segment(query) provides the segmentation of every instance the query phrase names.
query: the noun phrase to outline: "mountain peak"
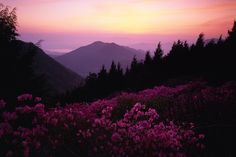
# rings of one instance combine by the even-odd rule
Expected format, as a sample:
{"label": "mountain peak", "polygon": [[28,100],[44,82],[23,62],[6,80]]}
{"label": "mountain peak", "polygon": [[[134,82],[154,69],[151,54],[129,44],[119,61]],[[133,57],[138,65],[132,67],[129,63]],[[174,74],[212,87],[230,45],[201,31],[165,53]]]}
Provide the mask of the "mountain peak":
{"label": "mountain peak", "polygon": [[134,49],[119,45],[113,42],[106,43],[100,41],[96,41],[91,44],[79,48],[75,50],[68,54],[63,55],[56,58],[59,62],[77,73],[83,76],[87,76],[90,72],[92,73],[96,73],[100,70],[103,65],[108,69],[113,61],[117,63],[119,62],[121,64],[122,68],[125,68],[130,65],[134,56],[137,56],[138,59],[142,59],[145,57],[144,53]]}
{"label": "mountain peak", "polygon": [[105,43],[101,41],[96,41],[90,44],[91,45],[104,45]]}
{"label": "mountain peak", "polygon": [[96,41],[86,46],[83,46],[83,48],[90,48],[88,49],[92,48],[92,51],[95,50],[99,51],[101,49],[113,49],[120,48],[124,48],[124,46],[121,46],[113,42],[109,42],[108,44],[108,42]]}
{"label": "mountain peak", "polygon": [[106,42],[100,41],[96,41],[90,44],[91,45],[112,45],[121,46],[119,45],[114,42]]}

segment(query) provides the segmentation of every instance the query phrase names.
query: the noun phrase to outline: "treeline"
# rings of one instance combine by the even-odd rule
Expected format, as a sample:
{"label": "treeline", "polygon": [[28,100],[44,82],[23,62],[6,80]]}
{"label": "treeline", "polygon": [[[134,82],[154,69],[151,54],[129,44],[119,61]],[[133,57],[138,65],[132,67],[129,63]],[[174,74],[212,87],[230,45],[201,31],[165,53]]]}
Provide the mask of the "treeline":
{"label": "treeline", "polygon": [[152,57],[149,52],[147,52],[144,60],[139,61],[134,57],[130,67],[125,70],[121,68],[120,63],[116,64],[112,62],[110,69],[106,70],[103,66],[98,74],[92,73],[87,77],[85,85],[82,87],[77,88],[67,94],[62,98],[64,102],[83,101],[91,101],[95,99],[106,97],[120,91],[135,91],[147,88],[149,88],[162,83],[170,79],[182,78],[200,78],[208,80],[209,82],[218,83],[231,80],[235,80],[236,54],[236,22],[235,20],[232,30],[228,31],[228,35],[224,40],[221,36],[219,39],[213,39],[207,42],[204,39],[204,35],[200,34],[195,44],[189,45],[187,41],[180,41],[174,42],[172,48],[168,54],[164,56],[160,42],[158,45]]}

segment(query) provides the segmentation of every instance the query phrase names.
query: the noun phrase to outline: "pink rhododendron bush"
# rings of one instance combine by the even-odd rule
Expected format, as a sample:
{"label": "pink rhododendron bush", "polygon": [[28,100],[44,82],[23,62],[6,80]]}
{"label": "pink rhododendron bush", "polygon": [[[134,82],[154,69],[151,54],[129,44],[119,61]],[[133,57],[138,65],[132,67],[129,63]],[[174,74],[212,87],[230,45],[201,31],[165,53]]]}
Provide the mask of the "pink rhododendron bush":
{"label": "pink rhododendron bush", "polygon": [[202,140],[205,136],[201,134],[196,134],[193,130],[193,124],[179,125],[172,121],[161,121],[159,113],[155,109],[149,108],[140,103],[135,103],[130,110],[126,111],[122,118],[115,120],[112,118],[114,113],[114,104],[110,101],[100,101],[90,105],[86,104],[76,104],[48,109],[46,109],[44,104],[40,103],[41,98],[33,96],[29,94],[24,94],[17,98],[19,102],[15,109],[10,111],[3,110],[8,104],[2,100],[0,102],[1,112],[0,135],[0,142],[1,146],[0,156],[12,157],[21,156],[28,157],[47,156],[51,157],[55,156],[115,156],[121,157],[128,156],[158,156],[162,157],[173,156],[197,156],[204,147]]}
{"label": "pink rhododendron bush", "polygon": [[0,100],[0,156],[15,157],[21,156],[28,157],[40,157],[45,156],[49,157],[78,156],[84,157],[89,156],[112,157],[141,157],[145,156],[150,157],[160,157],[211,156],[216,156],[210,153],[220,151],[223,153],[228,152],[232,152],[232,145],[229,139],[234,139],[234,133],[232,127],[235,123],[235,100],[236,91],[235,84],[231,82],[220,86],[213,87],[209,86],[202,82],[194,82],[174,87],[169,87],[161,86],[134,93],[122,93],[118,94],[112,98],[100,100],[90,103],[80,103],[68,104],[62,107],[47,108],[48,104],[43,104],[41,97],[35,97],[30,94],[24,94],[17,97],[18,102],[14,105],[9,104],[3,100]]}
{"label": "pink rhododendron bush", "polygon": [[197,123],[201,125],[211,124],[217,122],[215,120],[228,121],[235,124],[235,119],[233,115],[236,113],[236,83],[230,82],[224,84],[220,86],[209,86],[204,82],[200,82],[192,82],[174,87],[159,86],[152,89],[148,89],[137,93],[122,93],[112,99],[117,105],[115,106],[117,114],[116,117],[119,117],[119,114],[122,113],[121,115],[134,104],[138,102],[144,104],[148,107],[156,109],[161,116],[159,117],[163,120],[168,119],[173,119],[177,121],[184,122],[192,122]]}

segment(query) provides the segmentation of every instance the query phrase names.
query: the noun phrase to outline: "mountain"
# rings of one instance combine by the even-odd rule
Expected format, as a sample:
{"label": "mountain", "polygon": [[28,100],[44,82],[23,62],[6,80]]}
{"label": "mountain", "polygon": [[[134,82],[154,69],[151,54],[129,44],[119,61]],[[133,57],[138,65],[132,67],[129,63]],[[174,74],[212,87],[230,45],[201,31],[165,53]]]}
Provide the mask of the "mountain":
{"label": "mountain", "polygon": [[52,58],[55,58],[65,54],[65,53],[56,52],[52,51],[44,50],[44,52]]}
{"label": "mountain", "polygon": [[19,45],[18,50],[20,55],[18,56],[24,57],[25,55],[33,50],[34,54],[32,64],[33,73],[37,76],[41,76],[45,79],[49,89],[51,95],[52,94],[57,94],[62,93],[73,88],[77,86],[83,82],[83,78],[62,65],[49,56],[41,49],[37,47],[33,44],[31,43],[27,43],[20,41],[18,41],[20,46]]}
{"label": "mountain", "polygon": [[130,65],[131,61],[135,55],[137,59],[144,59],[145,55],[144,51],[140,50],[133,49],[125,46],[121,46],[114,43],[106,43],[99,41],[98,41],[89,45],[81,47],[64,55],[60,56],[56,58],[55,59],[62,64],[67,67],[79,74],[83,76],[87,76],[90,72],[95,73],[99,72],[103,64],[108,70],[113,60],[116,63],[120,62],[122,67],[125,68]]}

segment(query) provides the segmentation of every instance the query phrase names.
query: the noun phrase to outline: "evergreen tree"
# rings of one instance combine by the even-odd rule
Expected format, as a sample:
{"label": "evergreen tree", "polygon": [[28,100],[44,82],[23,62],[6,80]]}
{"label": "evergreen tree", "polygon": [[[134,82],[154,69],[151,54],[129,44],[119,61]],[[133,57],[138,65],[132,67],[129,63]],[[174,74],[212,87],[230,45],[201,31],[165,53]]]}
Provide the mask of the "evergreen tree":
{"label": "evergreen tree", "polygon": [[17,23],[16,8],[13,8],[12,11],[9,7],[5,7],[4,5],[0,3],[0,42],[5,42],[3,43],[9,42],[13,40],[15,40],[18,35],[17,30]]}
{"label": "evergreen tree", "polygon": [[97,74],[95,73],[89,73],[88,77],[86,79],[86,84],[92,84],[96,82],[97,78]]}
{"label": "evergreen tree", "polygon": [[120,63],[118,62],[117,68],[117,72],[120,78],[121,77],[123,76],[123,70]]}
{"label": "evergreen tree", "polygon": [[112,77],[116,74],[117,70],[116,64],[115,64],[113,60],[110,68],[109,75]]}
{"label": "evergreen tree", "polygon": [[98,74],[98,79],[105,79],[106,78],[108,74],[107,75],[107,70],[106,70],[104,65],[103,64],[102,68]]}
{"label": "evergreen tree", "polygon": [[229,30],[228,33],[228,40],[233,40],[234,39],[235,41],[236,37],[236,22],[235,20],[233,26],[232,30]]}
{"label": "evergreen tree", "polygon": [[159,42],[157,47],[154,53],[153,61],[157,63],[161,61],[163,57],[163,51],[161,47],[161,43]]}
{"label": "evergreen tree", "polygon": [[136,56],[134,56],[132,62],[131,63],[131,67],[130,71],[132,71],[138,67],[138,62]]}
{"label": "evergreen tree", "polygon": [[152,62],[152,58],[149,51],[148,50],[145,56],[144,64],[146,65],[150,65]]}
{"label": "evergreen tree", "polygon": [[98,89],[100,89],[101,94],[105,94],[107,91],[107,87],[108,75],[107,70],[106,70],[104,65],[103,64],[102,68],[98,74],[97,82],[96,87],[97,85]]}
{"label": "evergreen tree", "polygon": [[204,35],[205,34],[201,33],[198,38],[196,42],[196,46],[195,44],[196,48],[203,48],[205,43],[204,42]]}
{"label": "evergreen tree", "polygon": [[221,35],[218,40],[217,43],[217,45],[222,45],[224,42],[223,38],[222,40],[222,35]]}
{"label": "evergreen tree", "polygon": [[[124,88],[124,79],[123,70],[120,63],[118,61],[117,68],[117,77],[116,81],[117,85],[118,88],[116,89],[121,90]],[[116,91],[115,89],[114,91]]]}

